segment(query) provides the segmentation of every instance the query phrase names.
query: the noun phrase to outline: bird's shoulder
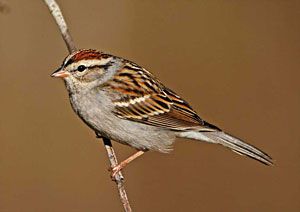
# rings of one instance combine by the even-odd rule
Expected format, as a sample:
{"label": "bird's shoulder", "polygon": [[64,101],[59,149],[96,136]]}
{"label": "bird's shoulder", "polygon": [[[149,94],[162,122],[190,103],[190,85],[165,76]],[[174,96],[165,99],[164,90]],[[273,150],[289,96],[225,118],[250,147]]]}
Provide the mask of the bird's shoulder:
{"label": "bird's shoulder", "polygon": [[119,70],[117,70],[112,79],[108,81],[106,85],[110,87],[113,92],[118,94],[116,98],[113,101],[115,115],[121,118],[144,123],[145,124],[157,126],[175,130],[184,130],[198,128],[205,131],[217,130],[218,128],[206,122],[200,118],[190,105],[186,101],[173,91],[167,87],[156,77],[150,72],[141,66],[128,60],[123,59],[123,63]]}

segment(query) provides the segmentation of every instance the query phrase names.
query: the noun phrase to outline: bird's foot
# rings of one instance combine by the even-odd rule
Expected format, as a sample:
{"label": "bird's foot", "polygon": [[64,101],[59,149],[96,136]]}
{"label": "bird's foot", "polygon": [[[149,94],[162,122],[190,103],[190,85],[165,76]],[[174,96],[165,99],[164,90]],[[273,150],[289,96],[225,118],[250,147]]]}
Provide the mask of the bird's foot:
{"label": "bird's foot", "polygon": [[137,152],[129,157],[128,158],[117,165],[115,167],[109,168],[110,173],[111,171],[111,176],[112,180],[116,181],[116,176],[119,172],[119,178],[120,176],[121,180],[124,180],[124,177],[123,177],[121,172],[120,171],[128,164],[132,161],[145,153],[145,150],[141,150]]}
{"label": "bird's foot", "polygon": [[[116,181],[116,175],[127,165],[123,163],[121,163],[116,166],[112,168],[111,166],[108,170],[111,172],[111,179],[114,181]],[[123,174],[122,176],[121,172],[119,176],[121,181],[125,180],[124,179]]]}

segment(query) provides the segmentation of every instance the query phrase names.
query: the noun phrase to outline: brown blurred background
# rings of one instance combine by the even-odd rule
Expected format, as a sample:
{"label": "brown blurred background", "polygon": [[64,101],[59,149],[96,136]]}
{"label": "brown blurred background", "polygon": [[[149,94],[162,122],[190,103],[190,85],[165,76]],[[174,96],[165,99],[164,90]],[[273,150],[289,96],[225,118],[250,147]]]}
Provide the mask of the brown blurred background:
{"label": "brown blurred background", "polygon": [[[85,1],[61,0],[60,3],[78,48],[95,48],[130,59],[147,68],[166,84],[188,100],[201,117],[263,149],[276,159],[276,167],[268,167],[214,145],[179,139],[170,155],[150,152],[125,168],[126,186],[134,211],[300,211],[300,140],[299,131],[300,85],[299,81],[300,57],[300,1],[264,0],[233,1],[193,0],[188,1],[90,0]],[[94,133],[77,118],[69,105],[67,93],[61,81],[50,78],[50,73],[59,66],[68,53],[55,24],[42,0],[35,1],[3,0],[10,8],[10,12],[0,13],[0,88],[1,92],[0,153],[0,212],[71,211],[77,212],[122,211],[115,185],[109,178],[107,157],[102,144],[95,139]],[[131,148],[114,143],[119,159],[124,159],[135,151]]]}

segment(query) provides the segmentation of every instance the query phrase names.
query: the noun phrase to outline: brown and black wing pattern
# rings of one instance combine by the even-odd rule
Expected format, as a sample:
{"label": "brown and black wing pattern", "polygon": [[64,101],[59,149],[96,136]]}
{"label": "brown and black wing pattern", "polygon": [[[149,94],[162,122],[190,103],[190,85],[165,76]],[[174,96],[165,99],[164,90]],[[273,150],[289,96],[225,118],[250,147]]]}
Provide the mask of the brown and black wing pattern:
{"label": "brown and black wing pattern", "polygon": [[118,93],[121,97],[114,101],[115,108],[114,112],[118,117],[151,125],[178,131],[195,129],[201,131],[213,131],[218,130],[218,128],[203,121],[189,105],[189,104],[174,92],[167,88],[148,71],[135,64],[128,61],[123,68],[118,71],[113,78],[113,79],[108,82],[108,86]]}

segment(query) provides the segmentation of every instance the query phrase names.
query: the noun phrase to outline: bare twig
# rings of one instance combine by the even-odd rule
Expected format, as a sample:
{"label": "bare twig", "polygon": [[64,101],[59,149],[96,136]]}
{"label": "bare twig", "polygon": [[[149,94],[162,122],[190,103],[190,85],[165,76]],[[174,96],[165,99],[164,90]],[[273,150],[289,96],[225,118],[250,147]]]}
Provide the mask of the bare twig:
{"label": "bare twig", "polygon": [[61,11],[59,6],[58,5],[55,0],[44,0],[48,7],[59,28],[62,36],[68,49],[69,53],[76,51],[76,48],[72,38],[69,32],[68,33],[68,28]]}
{"label": "bare twig", "polygon": [[[68,33],[68,28],[61,11],[58,5],[55,0],[44,0],[56,22],[60,30],[62,36],[67,46],[69,53],[75,52],[77,48],[76,48],[71,36],[69,32]],[[116,174],[114,181],[116,182],[118,188],[120,199],[126,212],[131,212],[132,210],[129,203],[125,188],[124,187],[124,181],[123,183],[124,178],[121,172],[121,171]],[[113,148],[110,140],[106,138],[103,138],[103,140],[108,156],[110,163],[112,168],[118,165],[117,159]]]}
{"label": "bare twig", "polygon": [[[126,212],[131,212],[132,210],[130,206],[129,201],[127,196],[126,191],[124,187],[124,178],[120,170],[116,175],[114,180],[115,180],[116,183],[118,188],[121,201]],[[112,168],[118,165],[117,159],[113,148],[110,139],[104,138],[103,138],[103,140],[109,159],[110,163]]]}

